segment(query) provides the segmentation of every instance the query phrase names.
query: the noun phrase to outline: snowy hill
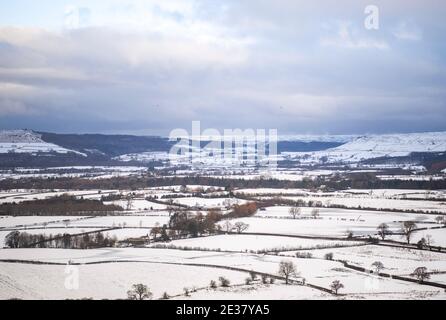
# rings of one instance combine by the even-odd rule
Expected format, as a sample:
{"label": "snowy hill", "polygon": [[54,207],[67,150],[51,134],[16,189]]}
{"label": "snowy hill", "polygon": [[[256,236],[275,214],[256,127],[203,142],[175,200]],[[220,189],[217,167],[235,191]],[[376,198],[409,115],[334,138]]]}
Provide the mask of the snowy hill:
{"label": "snowy hill", "polygon": [[61,153],[65,154],[71,152],[75,153],[80,154],[79,152],[64,148],[52,143],[48,143],[42,140],[40,135],[32,131],[26,130],[10,130],[8,131],[4,130],[0,132],[0,153],[35,153],[39,152],[44,153]]}
{"label": "snowy hill", "polygon": [[[381,157],[398,157],[407,156],[414,152],[441,152],[446,151],[446,132],[431,132],[428,133],[394,134],[380,135],[368,135],[359,137],[338,147],[323,151],[311,153],[311,154],[306,153],[305,162],[318,162],[322,161],[331,163],[336,162],[342,162],[353,163],[363,160]],[[304,154],[298,154],[299,159]]]}

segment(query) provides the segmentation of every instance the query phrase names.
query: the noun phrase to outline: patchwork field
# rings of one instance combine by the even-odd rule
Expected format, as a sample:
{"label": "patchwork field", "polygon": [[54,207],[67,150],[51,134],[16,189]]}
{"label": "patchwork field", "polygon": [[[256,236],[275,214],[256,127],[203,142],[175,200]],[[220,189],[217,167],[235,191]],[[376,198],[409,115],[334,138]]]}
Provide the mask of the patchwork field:
{"label": "patchwork field", "polygon": [[[232,196],[221,188],[189,185],[141,189],[137,191],[113,190],[34,192],[30,190],[18,190],[0,193],[0,203],[38,199],[45,199],[67,193],[79,198],[100,200],[102,195],[121,194],[123,199],[104,202],[121,206],[124,211],[104,216],[78,215],[0,217],[0,246],[5,247],[4,239],[12,230],[42,235],[92,233],[107,229],[103,234],[118,239],[116,246],[91,249],[70,249],[40,248],[0,249],[0,299],[70,299],[91,298],[124,299],[133,284],[144,283],[151,289],[154,299],[159,299],[165,291],[173,299],[428,299],[446,299],[444,291],[440,286],[446,283],[446,254],[442,251],[419,250],[405,245],[405,240],[400,233],[403,223],[409,221],[416,223],[417,228],[411,235],[411,244],[428,237],[431,245],[446,247],[446,233],[438,214],[402,212],[407,209],[427,212],[431,211],[446,212],[443,191],[405,190],[347,190],[323,194],[302,189],[275,189],[267,188],[234,190]],[[205,218],[211,208],[218,208],[222,216],[216,225],[220,227],[220,233],[195,236],[187,235],[164,242],[152,234],[152,228],[168,225],[174,215],[183,211],[190,220],[200,211]],[[279,205],[259,208],[247,217],[229,217],[234,205],[242,206],[250,201],[237,197],[241,194],[270,199],[273,194],[295,200],[299,199],[322,202],[323,207],[300,207],[294,218],[290,213],[292,207]],[[380,272],[412,279],[415,268],[425,267],[434,286],[379,276],[371,272],[375,261],[379,261],[384,265]],[[397,233],[385,237],[400,243],[383,242],[373,245],[368,242],[370,236],[378,240],[377,227],[382,223],[388,224],[388,232]],[[296,272],[290,275],[292,285],[286,285],[278,268],[284,260],[293,264]],[[79,272],[78,289],[67,288],[66,282],[72,272]],[[331,285],[336,280],[344,284],[338,296],[331,291]],[[215,196],[200,197],[190,196],[201,190],[207,190]],[[221,287],[219,277],[226,277],[231,284],[227,287]],[[343,261],[371,271],[363,272],[345,265]],[[243,222],[247,226],[237,235],[235,225]],[[148,201],[144,197],[156,197],[167,204]],[[338,204],[347,205],[355,209],[330,208]],[[177,206],[167,210],[169,202],[191,208]],[[133,239],[146,239],[134,246]],[[255,280],[245,280],[251,277],[250,272],[256,273]],[[216,281],[217,288],[210,288],[211,280]],[[363,210],[364,207],[389,210]],[[264,274],[265,282],[261,280],[260,274]],[[327,259],[327,254],[332,255],[332,260]]]}

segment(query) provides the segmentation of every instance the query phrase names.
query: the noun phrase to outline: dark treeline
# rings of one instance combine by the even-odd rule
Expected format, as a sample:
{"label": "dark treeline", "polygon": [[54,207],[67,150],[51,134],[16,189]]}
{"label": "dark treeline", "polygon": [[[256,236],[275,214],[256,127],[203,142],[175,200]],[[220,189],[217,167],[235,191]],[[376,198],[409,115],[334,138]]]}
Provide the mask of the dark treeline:
{"label": "dark treeline", "polygon": [[444,213],[438,211],[432,210],[425,210],[393,208],[383,208],[378,209],[373,207],[361,206],[350,206],[338,204],[323,205],[325,204],[321,201],[311,200],[306,201],[302,199],[295,200],[284,198],[280,196],[275,196],[268,199],[256,200],[255,197],[241,195],[239,197],[247,200],[256,201],[258,206],[263,208],[275,206],[286,206],[303,207],[324,208],[347,209],[370,211],[398,212],[410,213],[423,214],[429,214],[444,215]]}
{"label": "dark treeline", "polygon": [[105,215],[109,212],[118,211],[123,211],[122,207],[115,205],[105,205],[100,201],[87,199],[77,198],[74,196],[62,195],[53,198],[37,200],[26,201],[19,203],[5,203],[0,205],[0,215],[11,215],[15,216],[36,215],[43,215],[47,216],[56,215],[77,215],[87,213],[97,215]]}
{"label": "dark treeline", "polygon": [[243,179],[231,179],[230,176],[223,178],[197,176],[183,177],[155,177],[151,176],[131,177],[116,177],[108,179],[57,178],[41,179],[35,178],[13,179],[8,179],[0,181],[0,190],[21,189],[81,189],[85,190],[92,189],[122,189],[135,190],[150,187],[156,187],[176,185],[204,185],[229,188],[294,188],[315,189],[322,186],[334,190],[341,190],[349,188],[362,189],[424,189],[431,190],[446,189],[446,180],[428,180],[424,181],[406,180],[379,180],[374,173],[355,173],[353,174],[336,175],[329,177],[317,177],[313,179],[308,178],[301,181],[290,181],[271,179],[245,180]]}
{"label": "dark treeline", "polygon": [[62,234],[51,235],[39,234],[30,234],[25,232],[13,231],[6,236],[5,243],[9,248],[52,248],[75,249],[88,249],[106,247],[113,247],[117,242],[116,236],[111,237],[108,235],[104,236],[101,232],[92,234],[90,233],[86,233],[78,235]]}
{"label": "dark treeline", "polygon": [[12,169],[20,167],[33,168],[65,167],[70,166],[113,166],[132,165],[141,166],[141,163],[134,161],[124,163],[99,154],[90,154],[86,157],[82,155],[71,152],[65,154],[52,152],[48,153],[40,152],[35,153],[8,153],[0,154],[0,168],[5,169]]}

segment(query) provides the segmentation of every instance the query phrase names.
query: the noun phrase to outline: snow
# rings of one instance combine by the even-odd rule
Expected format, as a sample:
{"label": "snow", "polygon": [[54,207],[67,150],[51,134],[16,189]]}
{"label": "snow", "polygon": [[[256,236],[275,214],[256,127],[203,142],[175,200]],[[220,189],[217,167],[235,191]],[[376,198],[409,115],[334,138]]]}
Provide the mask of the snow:
{"label": "snow", "polygon": [[446,179],[442,176],[422,175],[377,175],[377,179],[378,178],[382,180],[394,180],[411,181],[409,180],[416,181],[426,181],[433,180],[437,181]]}
{"label": "snow", "polygon": [[268,236],[242,235],[224,235],[212,236],[201,238],[195,238],[171,241],[169,245],[180,247],[185,247],[194,248],[198,247],[206,249],[239,252],[265,250],[272,251],[298,249],[306,249],[327,246],[348,246],[361,244],[361,242],[325,240],[308,239],[274,236]]}
{"label": "snow", "polygon": [[95,199],[99,200],[103,196],[119,192],[116,190],[67,190],[50,192],[34,191],[29,190],[28,192],[13,194],[0,198],[0,203],[11,203],[13,202],[18,203],[26,201],[35,200],[41,200],[63,195],[69,195],[79,197],[83,197],[87,199]]}
{"label": "snow", "polygon": [[[131,205],[130,210],[143,211],[152,210],[150,209],[157,210],[165,210],[167,207],[167,205],[155,203],[153,202],[141,199],[135,199],[130,202]],[[105,201],[104,204],[114,204],[120,206],[124,209],[127,209],[128,200],[117,200],[115,201]]]}
{"label": "snow", "polygon": [[341,190],[333,192],[325,192],[319,191],[315,192],[304,189],[284,189],[280,188],[276,189],[272,188],[259,188],[257,189],[241,189],[234,191],[237,194],[256,196],[262,196],[273,195],[278,196],[282,195],[289,196],[311,196],[318,197],[321,199],[330,199],[331,197],[344,198],[371,199],[398,199],[403,200],[415,198],[418,199],[430,200],[435,199],[446,199],[446,194],[445,190],[401,189],[353,189]]}
{"label": "snow", "polygon": [[[20,298],[25,299],[77,299],[86,298],[105,299],[127,299],[127,291],[131,289],[132,285],[138,283],[146,284],[153,294],[153,299],[160,299],[165,291],[170,295],[183,294],[183,288],[202,287],[208,286],[211,280],[217,281],[219,276],[223,276],[229,279],[234,284],[242,284],[248,273],[225,270],[216,270],[212,268],[146,263],[122,263],[91,265],[71,266],[31,265],[0,263],[0,283],[2,283],[2,290],[0,290],[0,299]],[[65,286],[70,273],[79,275],[79,287],[72,289]]]}
{"label": "snow", "polygon": [[72,150],[67,149],[51,143],[44,142],[37,133],[31,131],[21,130],[13,130],[11,131],[0,131],[0,153],[37,153],[42,152],[46,153],[51,152],[61,153],[65,154],[70,152],[86,156],[85,154]]}
{"label": "snow", "polygon": [[[107,291],[99,282],[106,281],[111,293],[115,282],[123,277],[134,283],[142,281],[133,277],[143,276],[146,283],[155,290],[157,286],[153,284],[156,278],[164,280],[169,277],[179,283],[181,289],[185,286],[183,281],[189,281],[189,285],[199,286],[202,278],[206,278],[206,267],[202,268],[198,275],[190,276],[178,270],[188,269],[183,266],[175,272],[168,272],[165,263],[169,262],[180,263],[194,263],[204,265],[225,266],[276,274],[280,261],[286,259],[291,261],[296,265],[300,275],[297,279],[304,277],[308,283],[314,284],[327,288],[335,280],[339,279],[345,286],[341,293],[346,293],[364,298],[384,298],[390,295],[401,298],[417,298],[428,295],[437,298],[445,299],[444,293],[436,288],[380,277],[347,269],[340,262],[317,259],[302,259],[291,257],[235,253],[204,252],[161,249],[110,248],[106,249],[78,250],[52,249],[16,249],[0,250],[0,259],[10,259],[44,261],[65,263],[71,260],[73,263],[94,262],[110,262],[97,265],[98,270],[88,269],[80,273],[95,289],[89,295],[100,295]],[[23,285],[39,287],[36,283],[36,274],[48,283],[55,283],[50,279],[56,274],[63,275],[63,272],[39,272],[34,265],[15,265],[7,269],[1,262],[2,277],[7,278],[8,288],[15,288]],[[151,276],[145,275],[142,269],[133,270],[129,261],[142,262],[163,263],[157,271]],[[221,269],[210,269],[210,278],[206,279],[205,284],[226,272]],[[19,275],[29,270],[30,277],[34,274],[34,280]],[[241,273],[241,279],[245,278],[247,273]],[[160,277],[159,274],[168,274],[168,277]],[[8,277],[16,269],[18,273]],[[14,285],[21,280],[24,284]],[[112,262],[120,260],[125,262],[117,263]],[[54,295],[65,295],[57,292]],[[109,270],[110,266],[117,269]],[[236,282],[232,277],[232,282]]]}
{"label": "snow", "polygon": [[350,208],[371,208],[379,210],[389,210],[394,209],[403,211],[406,210],[413,210],[428,213],[446,213],[446,203],[442,202],[432,201],[412,200],[394,199],[373,198],[361,197],[350,197],[330,196],[332,197],[324,196],[309,196],[307,197],[286,197],[284,198],[296,201],[298,200],[320,202],[325,206],[341,205]]}
{"label": "snow", "polygon": [[[18,230],[21,232],[25,232],[31,234],[43,234],[47,236],[51,235],[64,234],[77,234],[87,232],[101,232],[105,235],[112,237],[116,236],[117,240],[121,241],[130,238],[136,238],[146,236],[150,233],[151,228],[129,228],[117,229],[113,230],[101,231],[104,228],[73,228],[56,228],[36,229]],[[5,238],[11,231],[0,231],[0,248],[5,247]]]}
{"label": "snow", "polygon": [[[439,253],[427,251],[423,251],[412,249],[400,248],[372,245],[354,247],[308,250],[302,251],[311,253],[313,257],[323,259],[325,254],[329,253],[333,253],[334,259],[347,261],[348,263],[363,267],[369,270],[374,270],[372,264],[376,261],[382,262],[384,266],[382,272],[402,276],[407,276],[414,271],[416,267],[425,266],[429,271],[438,270],[445,270],[446,262],[446,255],[443,253]],[[283,252],[284,255],[294,256],[295,252]],[[446,275],[442,275],[441,279],[446,280]]]}
{"label": "snow", "polygon": [[[47,236],[51,235],[64,234],[77,234],[81,233],[88,232],[100,231],[102,229],[96,228],[48,228],[44,229],[34,229],[20,230],[20,232],[25,232],[29,234],[42,234]],[[5,237],[12,231],[1,231],[0,229],[0,248],[2,248],[6,246],[5,241]]]}
{"label": "snow", "polygon": [[[176,203],[186,205],[192,207],[196,206],[205,208],[209,208],[224,207],[226,202],[230,203],[230,205],[239,204],[243,204],[247,202],[246,200],[242,200],[234,198],[209,198],[189,197],[182,198],[176,198],[172,199],[174,204]],[[160,199],[163,201],[169,201],[169,199]]]}
{"label": "snow", "polygon": [[[152,243],[145,248],[107,248],[83,250],[55,249],[0,249],[0,281],[2,288],[0,298],[47,299],[82,298],[125,298],[127,290],[135,283],[146,283],[158,299],[165,290],[172,295],[181,294],[184,287],[206,287],[223,274],[236,286],[214,290],[205,288],[191,294],[190,299],[336,299],[341,298],[304,286],[286,286],[278,279],[275,284],[264,285],[259,282],[242,286],[249,270],[276,275],[281,260],[291,260],[300,274],[292,278],[326,288],[336,279],[344,284],[342,299],[446,299],[445,290],[356,271],[345,267],[341,262],[324,260],[324,255],[330,251],[336,259],[345,260],[354,265],[370,268],[373,262],[380,261],[386,266],[383,272],[408,277],[416,267],[426,266],[434,282],[446,283],[446,255],[442,253],[386,246],[382,241],[380,245],[370,245],[360,241],[346,241],[347,230],[357,236],[376,235],[378,224],[387,223],[392,231],[400,231],[402,221],[415,221],[419,227],[439,227],[435,220],[437,214],[407,213],[403,212],[364,210],[354,208],[358,206],[386,209],[409,209],[446,212],[446,191],[385,189],[375,190],[352,189],[333,192],[317,192],[301,189],[239,189],[235,193],[251,194],[260,198],[267,198],[272,194],[295,200],[299,199],[317,201],[324,205],[343,204],[356,209],[318,208],[320,216],[316,219],[311,217],[313,207],[303,207],[297,219],[291,219],[288,206],[274,206],[260,210],[252,217],[231,220],[232,225],[239,220],[249,224],[248,230],[241,234],[220,235],[176,240],[165,243],[171,249],[156,249]],[[37,234],[76,233],[114,227],[119,229],[103,232],[121,240],[148,235],[152,227],[169,223],[169,216],[165,206],[145,200],[147,196],[177,195],[173,202],[206,208],[225,206],[228,198],[180,197],[202,187],[188,185],[186,191],[179,186],[134,190],[135,196],[131,203],[131,210],[116,215],[92,217],[65,216],[33,217],[0,217],[0,246],[10,230],[4,227]],[[129,194],[131,190],[61,190],[36,192],[32,190],[0,191],[0,202],[7,202],[41,199],[67,193],[80,197],[98,199],[103,195],[114,193]],[[64,285],[66,279],[65,266],[24,264],[1,262],[6,259],[81,264],[74,267],[79,269],[80,285],[79,290],[67,290]],[[412,236],[412,243],[430,234],[434,245],[446,246],[446,228],[415,231]],[[282,173],[310,177],[332,174],[331,170],[305,172],[289,170]],[[311,253],[312,258],[296,258],[296,253]],[[127,200],[118,200],[110,202],[127,208]],[[247,272],[229,271],[221,267],[241,268]],[[231,203],[245,203],[233,196]],[[402,240],[397,236],[388,236],[389,239]],[[247,233],[267,233],[272,235],[256,235]],[[199,264],[204,266],[187,266],[183,264]],[[68,228],[63,220],[70,220]],[[167,202],[170,198],[160,199]],[[220,191],[214,194],[226,194]]]}
{"label": "snow", "polygon": [[235,190],[234,193],[236,194],[257,195],[264,195],[273,194],[277,195],[284,194],[291,194],[295,195],[300,194],[307,194],[307,190],[301,189],[285,189],[265,188],[259,188],[255,189],[243,189]]}
{"label": "snow", "polygon": [[123,216],[111,216],[95,217],[90,219],[84,220],[76,221],[70,224],[70,226],[75,227],[95,227],[99,228],[118,227],[127,227],[140,228],[138,227],[149,228],[153,227],[157,224],[162,225],[168,223],[170,217],[161,215],[153,216],[146,216],[127,215]]}
{"label": "snow", "polygon": [[[423,238],[428,239],[428,235],[432,236],[431,241],[431,245],[435,246],[439,246],[446,247],[446,228],[441,228],[443,229],[434,229],[422,230],[414,232],[411,236],[411,238],[410,242],[412,243],[416,243]],[[393,239],[393,240],[405,242],[406,240],[404,236],[400,235],[393,235],[388,237],[390,238],[388,239]]]}
{"label": "snow", "polygon": [[0,216],[0,230],[3,228],[21,228],[32,227],[41,225],[45,223],[55,225],[53,224],[57,224],[65,226],[65,221],[68,220],[71,222],[78,220],[83,220],[89,217],[85,216],[20,216],[16,217],[8,216]]}
{"label": "snow", "polygon": [[267,285],[256,283],[256,284],[231,288],[219,288],[215,290],[211,289],[201,290],[195,293],[192,293],[190,297],[187,298],[183,297],[174,298],[174,299],[189,300],[263,300],[303,300],[336,299],[333,295],[316,290],[306,286],[286,285],[278,283],[279,284],[267,284]]}
{"label": "snow", "polygon": [[437,226],[434,222],[435,215],[419,215],[404,213],[354,210],[323,208],[319,209],[320,218],[316,219],[311,219],[311,211],[315,208],[301,208],[301,215],[296,219],[292,219],[288,212],[290,207],[269,207],[264,211],[260,211],[253,217],[237,219],[231,222],[241,221],[250,225],[247,232],[258,233],[265,233],[291,235],[312,236],[325,236],[345,238],[348,232],[352,232],[356,236],[362,236],[375,235],[377,232],[377,226],[382,223],[387,223],[390,230],[395,232],[401,230],[401,221],[410,221],[427,222],[421,226]]}

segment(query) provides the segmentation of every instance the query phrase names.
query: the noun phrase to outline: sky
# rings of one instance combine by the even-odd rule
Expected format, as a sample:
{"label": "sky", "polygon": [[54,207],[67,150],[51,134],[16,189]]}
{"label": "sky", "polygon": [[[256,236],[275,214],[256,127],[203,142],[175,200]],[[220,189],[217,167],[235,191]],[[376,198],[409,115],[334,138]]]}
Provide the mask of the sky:
{"label": "sky", "polygon": [[[277,129],[280,134],[350,134],[446,131],[446,2],[439,0],[410,1],[406,0],[342,0],[338,1],[262,0],[91,0],[87,1],[43,0],[0,0],[0,129],[30,129],[55,132],[92,133],[169,134],[171,129],[182,128],[190,131],[192,121],[201,121],[201,128],[230,129]],[[374,12],[365,10],[372,4]]]}

